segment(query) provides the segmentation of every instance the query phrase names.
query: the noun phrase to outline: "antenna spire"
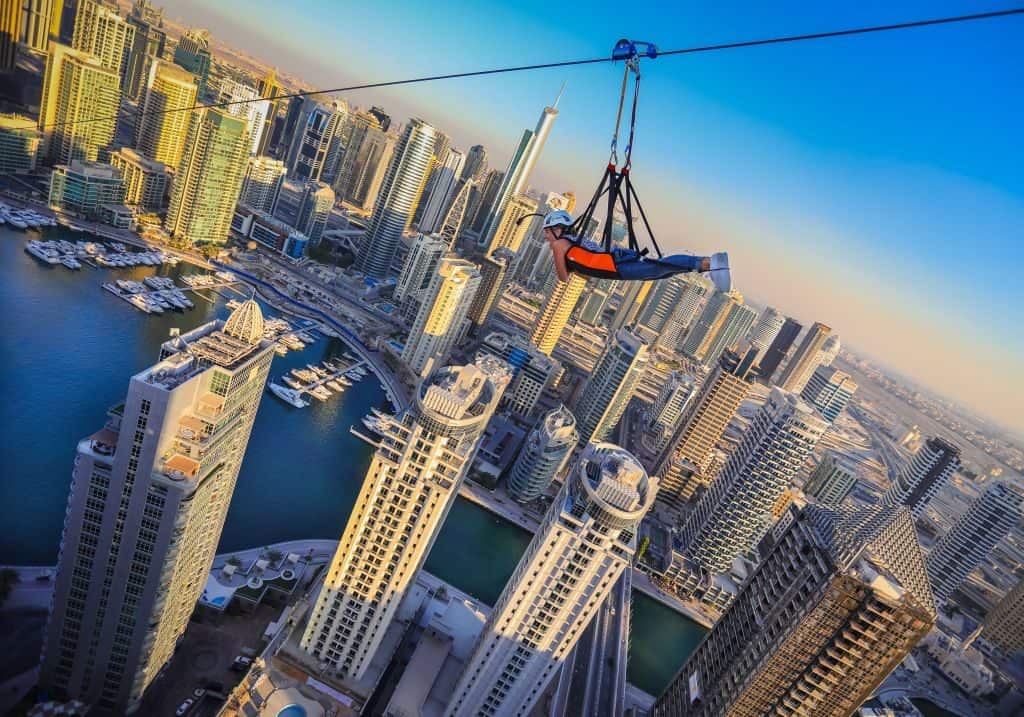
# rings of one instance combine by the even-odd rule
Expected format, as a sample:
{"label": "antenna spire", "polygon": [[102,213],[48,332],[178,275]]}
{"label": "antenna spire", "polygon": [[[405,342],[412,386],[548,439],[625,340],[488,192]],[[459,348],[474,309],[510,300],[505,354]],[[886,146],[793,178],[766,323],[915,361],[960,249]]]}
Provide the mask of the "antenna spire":
{"label": "antenna spire", "polygon": [[561,97],[564,92],[567,82],[564,80],[553,104],[552,107],[556,109]]}

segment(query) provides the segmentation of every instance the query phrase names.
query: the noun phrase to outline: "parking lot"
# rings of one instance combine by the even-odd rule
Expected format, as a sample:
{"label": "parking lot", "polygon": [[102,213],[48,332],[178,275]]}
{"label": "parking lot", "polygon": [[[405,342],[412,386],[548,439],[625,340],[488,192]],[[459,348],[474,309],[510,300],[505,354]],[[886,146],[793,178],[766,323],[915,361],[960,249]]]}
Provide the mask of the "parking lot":
{"label": "parking lot", "polygon": [[139,713],[156,717],[174,717],[179,706],[190,696],[195,700],[186,713],[190,717],[205,717],[215,714],[224,700],[215,692],[208,692],[197,700],[191,692],[196,689],[219,683],[225,696],[238,684],[243,673],[231,671],[232,660],[245,649],[258,652],[263,646],[262,635],[268,624],[278,616],[280,610],[260,605],[252,614],[237,616],[223,616],[220,624],[191,622],[174,656],[164,671],[147,690]]}

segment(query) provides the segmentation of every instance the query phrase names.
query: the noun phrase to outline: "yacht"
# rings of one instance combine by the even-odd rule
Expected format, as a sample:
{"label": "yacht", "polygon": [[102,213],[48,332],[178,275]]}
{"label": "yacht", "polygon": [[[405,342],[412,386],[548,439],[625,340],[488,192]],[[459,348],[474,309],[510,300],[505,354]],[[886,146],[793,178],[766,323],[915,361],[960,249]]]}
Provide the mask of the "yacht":
{"label": "yacht", "polygon": [[354,383],[343,376],[338,376],[335,380],[342,385],[346,387],[351,387]]}
{"label": "yacht", "polygon": [[150,305],[143,296],[135,294],[131,296],[128,300],[132,305],[146,313],[153,313]]}
{"label": "yacht", "polygon": [[303,384],[287,374],[282,376],[282,380],[290,387],[296,390],[300,390],[303,388]]}
{"label": "yacht", "polygon": [[28,223],[22,219],[20,215],[11,211],[7,216],[8,222],[14,226],[21,229],[28,229]]}
{"label": "yacht", "polygon": [[293,369],[292,374],[297,378],[304,381],[309,382],[315,382],[317,379],[316,375],[310,371],[303,369]]}
{"label": "yacht", "polygon": [[275,343],[275,347],[274,349],[275,353],[279,356],[285,356],[288,352],[287,347],[279,343]]}
{"label": "yacht", "polygon": [[344,390],[344,386],[343,386],[335,380],[331,378],[331,380],[326,381],[326,385],[330,388],[336,392],[341,392]]}
{"label": "yacht", "polygon": [[303,400],[297,392],[273,382],[269,382],[267,386],[270,391],[276,396],[292,406],[298,408],[308,407],[309,403]]}
{"label": "yacht", "polygon": [[309,393],[316,398],[321,401],[326,401],[331,395],[330,391],[322,386],[319,386],[310,390]]}
{"label": "yacht", "polygon": [[66,267],[73,270],[77,270],[81,269],[82,264],[74,258],[70,256],[65,256],[59,261]]}

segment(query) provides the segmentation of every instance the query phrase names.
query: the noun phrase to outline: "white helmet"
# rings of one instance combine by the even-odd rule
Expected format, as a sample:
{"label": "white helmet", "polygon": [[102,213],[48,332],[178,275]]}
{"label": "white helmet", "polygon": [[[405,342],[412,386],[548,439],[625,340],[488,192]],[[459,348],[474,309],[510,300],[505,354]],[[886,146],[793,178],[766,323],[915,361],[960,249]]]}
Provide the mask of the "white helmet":
{"label": "white helmet", "polygon": [[573,225],[573,218],[568,212],[561,210],[555,210],[545,215],[542,228],[546,229],[561,226],[567,227]]}

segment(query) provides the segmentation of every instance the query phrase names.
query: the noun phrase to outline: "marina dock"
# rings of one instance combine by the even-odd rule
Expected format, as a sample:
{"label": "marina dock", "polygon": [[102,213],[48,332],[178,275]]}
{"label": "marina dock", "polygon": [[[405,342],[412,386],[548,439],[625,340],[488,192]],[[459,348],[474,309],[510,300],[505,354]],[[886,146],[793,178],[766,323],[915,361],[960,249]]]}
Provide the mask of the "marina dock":
{"label": "marina dock", "polygon": [[335,393],[339,394],[370,373],[364,365],[366,362],[346,352],[343,358],[349,362],[325,360],[322,364],[315,366],[310,364],[305,368],[293,369],[290,373],[282,375],[279,380],[285,385],[273,381],[268,383],[268,390],[285,402],[297,408],[303,408],[309,405],[307,395],[324,402]]}

